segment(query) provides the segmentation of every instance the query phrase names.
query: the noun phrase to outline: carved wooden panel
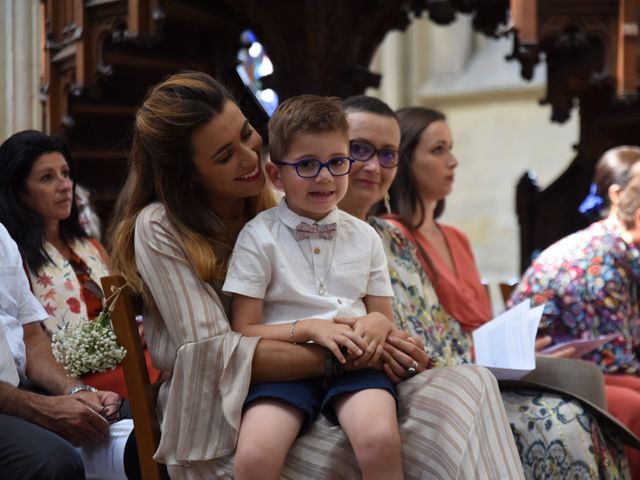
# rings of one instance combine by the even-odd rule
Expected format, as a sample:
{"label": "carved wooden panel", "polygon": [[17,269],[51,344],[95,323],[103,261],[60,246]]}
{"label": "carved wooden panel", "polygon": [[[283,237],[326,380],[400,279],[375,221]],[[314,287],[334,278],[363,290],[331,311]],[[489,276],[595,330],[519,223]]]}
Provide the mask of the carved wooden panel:
{"label": "carved wooden panel", "polygon": [[511,0],[515,32],[513,57],[521,62],[523,76],[529,79],[543,52],[547,63],[547,92],[542,102],[551,104],[553,121],[564,122],[575,108],[580,114],[580,135],[575,158],[567,170],[545,190],[541,190],[526,174],[517,186],[517,212],[521,230],[521,270],[529,265],[533,253],[544,248],[556,240],[585,226],[589,221],[576,210],[588,190],[596,160],[608,149],[621,144],[640,145],[640,104],[638,100],[637,41],[638,12],[636,0]]}
{"label": "carved wooden panel", "polygon": [[378,45],[390,28],[405,28],[408,24],[408,2],[404,0],[375,1],[357,0],[346,2],[339,0],[312,1],[282,0],[268,2],[252,0],[228,0],[229,8],[247,20],[247,24],[265,47],[274,65],[274,73],[262,79],[266,87],[276,90],[282,99],[302,93],[310,93],[345,96],[363,92],[366,87],[379,85],[379,76],[368,71],[368,65]]}
{"label": "carved wooden panel", "polygon": [[[207,71],[229,86],[256,127],[265,134],[266,115],[244,86],[235,71],[241,31],[250,27],[266,48],[274,66],[274,74],[263,79],[265,86],[275,89],[282,99],[302,92],[345,96],[358,93],[378,83],[379,77],[367,69],[374,51],[390,29],[407,27],[411,14],[426,14],[440,25],[450,23],[458,12],[472,13],[474,28],[489,35],[497,35],[508,22],[509,0],[134,0],[45,0],[47,42],[43,91],[46,104],[46,130],[66,137],[79,163],[79,180],[96,191],[100,212],[107,215],[123,181],[133,116],[148,87],[174,71],[191,68]],[[545,102],[551,103],[554,121],[564,121],[577,105],[581,112],[581,136],[574,164],[553,187],[539,193],[529,186],[531,197],[526,231],[535,233],[528,240],[531,249],[543,246],[567,227],[575,228],[573,206],[587,189],[593,163],[604,150],[623,141],[637,144],[638,108],[633,95],[637,92],[632,73],[637,69],[637,31],[633,29],[637,0],[511,0],[512,19],[516,27],[513,58],[521,62],[524,77],[530,77],[543,52],[548,65],[548,87]],[[553,210],[560,202],[558,194],[572,190],[565,207]],[[615,80],[626,101],[621,104],[615,94]]]}
{"label": "carved wooden panel", "polygon": [[277,90],[281,98],[305,92],[343,96],[363,92],[366,86],[376,85],[380,78],[367,70],[376,47],[390,28],[405,27],[409,22],[409,0],[372,1],[312,0],[163,0],[45,0],[47,38],[44,93],[47,131],[64,137],[71,146],[77,165],[78,181],[92,189],[100,215],[106,220],[124,179],[134,114],[149,87],[167,75],[188,68],[206,71],[228,86],[258,131],[265,136],[267,119],[262,109],[235,72],[242,31],[251,27],[265,46],[275,67],[275,73],[263,83]]}
{"label": "carved wooden panel", "polygon": [[622,96],[637,95],[638,81],[637,61],[638,53],[638,4],[637,0],[620,0],[620,6],[618,15],[617,36],[616,40],[617,48],[616,68],[617,88],[617,95]]}

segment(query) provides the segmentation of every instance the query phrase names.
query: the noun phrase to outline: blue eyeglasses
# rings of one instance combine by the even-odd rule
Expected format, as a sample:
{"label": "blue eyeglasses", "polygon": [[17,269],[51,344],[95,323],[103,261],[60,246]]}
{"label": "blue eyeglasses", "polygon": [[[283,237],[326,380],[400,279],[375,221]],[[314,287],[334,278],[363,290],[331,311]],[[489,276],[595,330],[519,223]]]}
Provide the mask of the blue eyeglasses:
{"label": "blue eyeglasses", "polygon": [[360,140],[354,140],[350,142],[350,154],[353,159],[362,162],[366,162],[372,159],[374,155],[377,155],[380,166],[386,168],[392,168],[398,165],[399,157],[398,149],[387,148],[377,149],[368,142]]}
{"label": "blue eyeglasses", "polygon": [[319,160],[311,158],[309,159],[302,159],[295,162],[271,161],[275,164],[295,167],[297,175],[302,178],[314,178],[318,176],[322,168],[326,168],[332,176],[341,176],[346,175],[350,172],[353,161],[353,159],[349,157],[334,157],[325,162],[320,162]]}

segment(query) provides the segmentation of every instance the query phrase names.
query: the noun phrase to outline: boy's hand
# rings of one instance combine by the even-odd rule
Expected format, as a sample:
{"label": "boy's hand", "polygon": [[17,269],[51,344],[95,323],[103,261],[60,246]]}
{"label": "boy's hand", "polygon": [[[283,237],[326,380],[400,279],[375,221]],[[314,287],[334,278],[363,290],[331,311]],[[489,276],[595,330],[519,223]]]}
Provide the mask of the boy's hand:
{"label": "boy's hand", "polygon": [[348,325],[335,323],[331,320],[313,319],[307,319],[299,321],[298,328],[302,336],[311,340],[315,343],[330,350],[334,355],[342,364],[346,363],[346,359],[339,347],[344,347],[354,355],[361,356],[368,346],[366,342]]}
{"label": "boy's hand", "polygon": [[[377,363],[382,353],[384,343],[391,332],[394,326],[390,320],[384,315],[378,312],[372,312],[364,316],[353,319],[352,327],[355,334],[362,338],[367,344],[365,355],[368,359],[367,364],[370,365]],[[335,318],[337,322],[344,323],[343,318]]]}

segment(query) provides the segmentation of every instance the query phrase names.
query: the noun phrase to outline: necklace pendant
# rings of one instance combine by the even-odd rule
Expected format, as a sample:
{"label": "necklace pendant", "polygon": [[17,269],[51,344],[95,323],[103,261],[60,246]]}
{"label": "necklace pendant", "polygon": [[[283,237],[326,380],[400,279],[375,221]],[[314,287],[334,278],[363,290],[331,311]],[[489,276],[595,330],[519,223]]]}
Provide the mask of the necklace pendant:
{"label": "necklace pendant", "polygon": [[324,281],[321,281],[319,285],[318,291],[319,295],[324,296],[328,295],[327,294],[327,290],[326,285]]}

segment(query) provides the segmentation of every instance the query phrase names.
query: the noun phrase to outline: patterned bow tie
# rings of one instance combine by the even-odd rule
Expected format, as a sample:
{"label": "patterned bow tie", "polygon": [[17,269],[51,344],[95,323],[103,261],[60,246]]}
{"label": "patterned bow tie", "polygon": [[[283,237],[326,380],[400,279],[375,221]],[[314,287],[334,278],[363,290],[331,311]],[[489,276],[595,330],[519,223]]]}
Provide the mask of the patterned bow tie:
{"label": "patterned bow tie", "polygon": [[329,240],[334,238],[336,231],[336,223],[324,224],[311,224],[304,222],[302,222],[297,225],[293,231],[293,235],[298,241],[309,238],[317,238]]}

